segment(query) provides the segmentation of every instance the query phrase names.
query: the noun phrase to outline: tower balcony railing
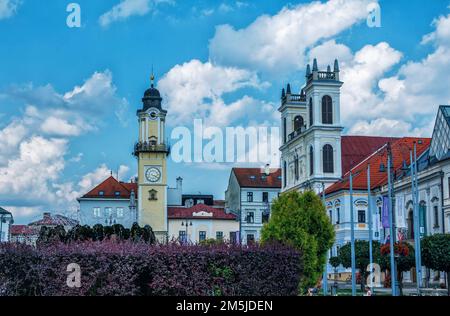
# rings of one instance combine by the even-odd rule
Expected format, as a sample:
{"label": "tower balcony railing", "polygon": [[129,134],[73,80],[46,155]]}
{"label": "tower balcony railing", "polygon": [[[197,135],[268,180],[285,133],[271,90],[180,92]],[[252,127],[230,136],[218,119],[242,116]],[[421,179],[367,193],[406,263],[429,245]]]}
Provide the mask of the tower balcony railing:
{"label": "tower balcony railing", "polygon": [[162,144],[158,144],[157,142],[151,141],[148,142],[146,141],[142,142],[137,142],[134,147],[134,154],[136,157],[140,153],[144,152],[165,153],[168,155],[170,152],[170,145]]}
{"label": "tower balcony railing", "polygon": [[284,96],[282,100],[283,103],[290,102],[306,102],[306,95],[304,94],[291,94]]}
{"label": "tower balcony railing", "polygon": [[337,77],[336,72],[320,71],[314,71],[308,75],[307,80],[309,82],[313,80],[325,80],[334,81],[338,80]]}
{"label": "tower balcony railing", "polygon": [[300,135],[306,131],[306,125],[302,126],[288,135],[288,141],[290,141]]}

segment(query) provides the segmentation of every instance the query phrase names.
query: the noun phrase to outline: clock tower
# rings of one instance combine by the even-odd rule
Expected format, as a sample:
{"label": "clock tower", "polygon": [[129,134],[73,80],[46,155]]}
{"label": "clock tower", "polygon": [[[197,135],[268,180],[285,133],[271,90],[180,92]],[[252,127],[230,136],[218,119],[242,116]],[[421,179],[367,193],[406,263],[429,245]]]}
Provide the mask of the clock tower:
{"label": "clock tower", "polygon": [[166,172],[167,164],[166,159],[169,153],[169,147],[165,140],[165,120],[167,111],[161,108],[161,103],[162,99],[159,92],[154,86],[154,77],[152,74],[151,81],[151,87],[146,90],[142,99],[143,107],[137,111],[137,115],[139,124],[139,141],[135,144],[134,153],[138,161],[138,222],[140,226],[151,225],[157,239],[163,242],[167,240],[168,227],[167,212],[167,177]]}

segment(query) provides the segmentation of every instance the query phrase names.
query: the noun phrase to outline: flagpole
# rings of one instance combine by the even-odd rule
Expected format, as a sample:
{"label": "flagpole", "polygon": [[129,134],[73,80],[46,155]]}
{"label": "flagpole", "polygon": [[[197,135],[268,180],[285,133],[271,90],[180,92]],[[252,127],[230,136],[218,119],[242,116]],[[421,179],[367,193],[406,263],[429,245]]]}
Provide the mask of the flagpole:
{"label": "flagpole", "polygon": [[372,229],[372,218],[371,197],[371,180],[370,175],[371,177],[370,170],[370,165],[369,163],[367,171],[368,191],[368,206],[369,226],[369,252],[370,272],[370,276],[371,276],[370,281],[370,288],[373,292],[373,279],[371,275],[373,270],[373,260],[372,239],[373,234]]}
{"label": "flagpole", "polygon": [[[327,296],[328,292],[327,267],[327,262],[326,260],[323,276],[323,292],[324,296]],[[322,198],[325,209],[326,212],[326,207],[325,188],[325,183],[322,183]]]}
{"label": "flagpole", "polygon": [[356,281],[355,272],[356,268],[355,257],[355,246],[354,231],[354,227],[353,196],[353,180],[352,171],[350,171],[350,203],[350,208],[351,240],[351,264],[352,286],[352,296],[356,296]]}
{"label": "flagpole", "polygon": [[388,208],[390,232],[390,258],[391,270],[390,268],[391,274],[391,284],[392,296],[397,296],[396,289],[396,278],[394,250],[394,240],[395,242],[394,233],[393,215],[392,200],[391,175],[391,156],[392,155],[388,154]]}

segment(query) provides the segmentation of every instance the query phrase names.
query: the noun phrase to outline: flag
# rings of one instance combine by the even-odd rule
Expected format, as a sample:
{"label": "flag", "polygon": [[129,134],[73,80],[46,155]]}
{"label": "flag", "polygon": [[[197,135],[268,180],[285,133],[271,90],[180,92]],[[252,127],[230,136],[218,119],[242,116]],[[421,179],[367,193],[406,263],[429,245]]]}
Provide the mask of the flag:
{"label": "flag", "polygon": [[406,228],[405,211],[404,201],[404,197],[402,196],[396,198],[396,224],[397,228]]}
{"label": "flag", "polygon": [[384,228],[388,228],[390,227],[389,222],[389,200],[387,196],[384,196],[383,199],[382,220],[383,229]]}

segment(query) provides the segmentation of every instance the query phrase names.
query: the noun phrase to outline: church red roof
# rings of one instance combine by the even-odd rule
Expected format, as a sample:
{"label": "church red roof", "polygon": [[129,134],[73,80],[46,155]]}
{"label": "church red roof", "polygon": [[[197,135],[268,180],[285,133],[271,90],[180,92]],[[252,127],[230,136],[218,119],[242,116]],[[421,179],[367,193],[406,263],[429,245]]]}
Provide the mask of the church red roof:
{"label": "church red roof", "polygon": [[388,137],[364,136],[341,136],[341,154],[342,170],[342,174],[346,174],[351,168],[361,162],[371,154],[388,142],[393,142],[400,138]]}
{"label": "church red roof", "polygon": [[266,175],[263,169],[259,168],[233,168],[232,171],[235,175],[239,184],[241,187],[260,188],[281,188],[281,170],[282,169],[278,168]]}
{"label": "church red roof", "polygon": [[29,226],[55,226],[59,225],[68,226],[75,226],[79,224],[80,223],[76,220],[72,219],[62,215],[56,214],[52,214],[48,212],[45,212],[42,219],[35,221],[30,223]]}
{"label": "church red roof", "polygon": [[[353,166],[351,170],[354,175],[353,178],[353,189],[358,190],[367,190],[367,168],[370,163],[371,169],[371,188],[373,189],[385,185],[387,182],[387,172],[382,172],[379,170],[381,162],[385,165],[387,171],[387,146],[384,144],[370,154],[362,161]],[[409,167],[410,162],[409,155],[409,149],[412,149],[415,141],[417,145],[417,156],[420,156],[430,146],[431,138],[421,138],[405,137],[403,138],[397,138],[390,142],[393,160],[393,168],[398,176],[399,176],[404,160]],[[328,194],[342,190],[349,190],[349,178],[350,168],[347,172],[343,173],[343,180],[339,181],[328,187],[325,193]]]}
{"label": "church red roof", "polygon": [[120,182],[111,176],[105,180],[90,191],[81,197],[84,198],[124,198],[129,199],[133,189],[137,197],[137,183],[130,183]]}
{"label": "church red roof", "polygon": [[[223,208],[219,208],[210,206],[203,204],[198,204],[189,208],[183,207],[168,207],[168,218],[171,219],[216,219],[231,220],[235,220],[236,216],[233,214],[229,214],[225,212]],[[212,215],[206,216],[198,215],[194,215],[194,213],[200,213],[202,212],[208,213]]]}

